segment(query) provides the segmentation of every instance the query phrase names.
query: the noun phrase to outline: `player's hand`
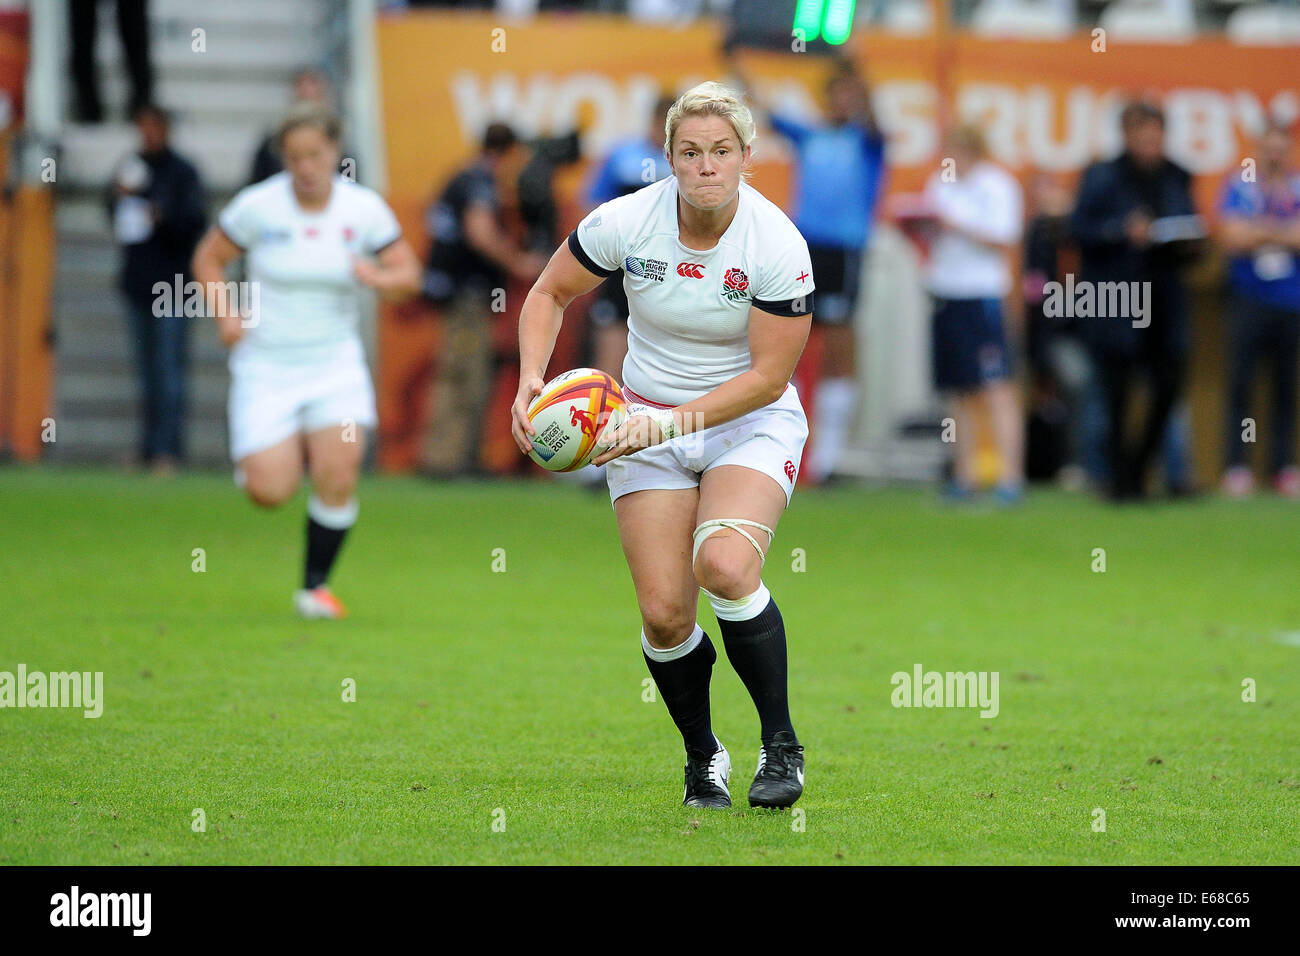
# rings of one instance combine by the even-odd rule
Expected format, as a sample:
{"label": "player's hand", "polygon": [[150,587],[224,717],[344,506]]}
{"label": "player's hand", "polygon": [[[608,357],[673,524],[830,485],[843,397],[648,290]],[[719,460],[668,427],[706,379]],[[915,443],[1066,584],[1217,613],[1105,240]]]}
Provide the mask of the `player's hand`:
{"label": "player's hand", "polygon": [[529,252],[513,260],[509,270],[512,277],[520,281],[531,282],[537,279],[547,264],[547,258],[540,253]]}
{"label": "player's hand", "polygon": [[611,432],[607,426],[605,431],[598,439],[598,445],[608,445],[606,450],[592,460],[590,464],[599,466],[615,458],[641,450],[660,443],[665,439],[659,421],[650,415],[638,414],[630,417]]}
{"label": "player's hand", "polygon": [[545,383],[541,377],[534,375],[522,377],[516,397],[511,410],[512,420],[511,433],[522,453],[527,454],[533,449],[530,437],[537,432],[528,418],[528,407],[536,396],[541,393]]}
{"label": "player's hand", "polygon": [[353,257],[353,275],[360,284],[372,289],[379,289],[382,281],[382,269],[374,263],[360,257]]}
{"label": "player's hand", "polygon": [[1148,245],[1150,241],[1150,230],[1152,223],[1152,219],[1144,213],[1136,212],[1129,216],[1124,226],[1126,236],[1132,245],[1140,247]]}
{"label": "player's hand", "polygon": [[218,317],[219,336],[223,344],[227,347],[233,347],[243,337],[244,331],[243,321],[238,312]]}

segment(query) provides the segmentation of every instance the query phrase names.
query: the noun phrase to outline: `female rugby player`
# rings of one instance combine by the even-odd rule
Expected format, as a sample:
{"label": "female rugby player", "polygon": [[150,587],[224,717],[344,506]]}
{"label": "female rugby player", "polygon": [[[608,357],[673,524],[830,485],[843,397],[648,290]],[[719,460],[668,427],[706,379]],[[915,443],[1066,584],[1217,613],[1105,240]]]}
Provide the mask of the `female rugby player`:
{"label": "female rugby player", "polygon": [[514,435],[522,451],[531,449],[527,406],[543,387],[543,378],[568,304],[620,268],[629,303],[628,353],[621,372],[630,417],[601,438],[609,447],[593,463],[603,464],[642,619],[641,649],[686,747],[684,804],[699,807],[730,807],[730,758],[710,726],[709,681],[717,653],[695,618],[700,587],[708,593],[728,657],[753,698],[761,723],[761,748],[748,802],[754,806],[789,807],[802,793],[804,758],[789,716],[785,632],[781,615],[760,574],[778,520],[789,502],[809,427],[790,378],[809,334],[813,284],[806,242],[781,210],[741,180],[750,165],[755,126],[750,111],[730,90],[710,81],[681,95],[667,115],[665,149],[673,176],[595,208],[557,250],[525,301],[520,319],[521,383],[512,411]]}
{"label": "female rugby player", "polygon": [[[236,478],[256,505],[276,507],[294,495],[306,471],[310,478],[304,580],[293,601],[298,614],[313,618],[342,618],[346,610],[325,584],[340,548],[359,511],[355,491],[364,454],[365,430],[376,423],[374,394],[358,330],[362,286],[392,297],[416,293],[420,283],[420,266],[389,207],[376,193],[337,174],[340,160],[338,119],[319,105],[304,104],[289,112],[277,135],[286,170],[239,192],[196,248],[192,274],[208,293],[209,312],[217,318],[223,342],[230,347],[229,429],[232,459],[237,463]],[[222,294],[225,266],[242,255],[247,260],[249,302],[235,303]]]}

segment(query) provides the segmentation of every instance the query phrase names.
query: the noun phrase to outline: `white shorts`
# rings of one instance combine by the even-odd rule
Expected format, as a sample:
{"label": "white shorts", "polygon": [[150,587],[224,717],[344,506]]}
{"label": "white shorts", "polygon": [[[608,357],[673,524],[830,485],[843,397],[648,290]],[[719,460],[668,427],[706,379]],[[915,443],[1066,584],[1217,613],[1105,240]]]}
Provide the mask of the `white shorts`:
{"label": "white shorts", "polygon": [[[731,421],[682,436],[609,461],[605,469],[612,502],[625,494],[648,489],[688,489],[698,487],[702,474],[720,465],[741,465],[768,475],[784,490],[788,505],[793,491],[803,449],[809,433],[807,419],[795,388],[791,383],[778,400]],[[631,416],[650,407],[665,407],[645,402],[632,392],[626,410]]]}
{"label": "white shorts", "polygon": [[314,362],[277,361],[275,355],[236,348],[229,359],[232,379],[228,405],[231,458],[236,463],[249,455],[277,444],[294,435],[352,423],[360,427],[373,428],[377,421],[374,391],[360,342],[343,344],[327,360]]}

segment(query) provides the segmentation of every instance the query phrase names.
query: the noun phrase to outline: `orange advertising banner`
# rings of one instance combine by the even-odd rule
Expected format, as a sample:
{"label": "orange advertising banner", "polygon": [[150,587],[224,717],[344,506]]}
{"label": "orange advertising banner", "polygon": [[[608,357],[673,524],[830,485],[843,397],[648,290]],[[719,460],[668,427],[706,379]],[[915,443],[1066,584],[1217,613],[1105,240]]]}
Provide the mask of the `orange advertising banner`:
{"label": "orange advertising banner", "polygon": [[[1202,211],[1211,215],[1223,178],[1248,168],[1253,134],[1268,115],[1300,115],[1300,56],[1294,48],[1239,47],[1213,36],[1190,44],[1124,45],[1087,32],[1054,41],[1016,41],[963,35],[906,37],[866,31],[845,46],[871,83],[876,114],[889,139],[885,194],[915,191],[941,162],[943,128],[950,118],[974,122],[985,131],[993,157],[1023,177],[1038,170],[1073,179],[1088,162],[1119,151],[1117,112],[1125,99],[1139,92],[1158,98],[1167,112],[1167,152],[1196,176],[1195,194]],[[618,140],[641,131],[660,91],[677,92],[705,79],[725,79],[720,27],[708,20],[682,29],[643,26],[618,17],[544,15],[516,25],[495,16],[417,11],[380,16],[378,38],[389,197],[418,252],[427,249],[422,212],[446,181],[472,157],[488,122],[507,121],[524,139],[581,131],[583,162],[556,177],[563,231],[584,213],[579,193],[589,165]],[[419,307],[385,311],[380,337],[381,462],[396,468],[412,463],[421,410],[412,409],[415,376],[425,375],[436,336]],[[788,113],[816,118],[830,62],[815,56],[741,50],[737,57],[767,102]],[[790,154],[760,119],[753,184],[780,205],[790,202]],[[515,310],[500,319],[502,340],[508,340],[521,295],[510,294]]]}

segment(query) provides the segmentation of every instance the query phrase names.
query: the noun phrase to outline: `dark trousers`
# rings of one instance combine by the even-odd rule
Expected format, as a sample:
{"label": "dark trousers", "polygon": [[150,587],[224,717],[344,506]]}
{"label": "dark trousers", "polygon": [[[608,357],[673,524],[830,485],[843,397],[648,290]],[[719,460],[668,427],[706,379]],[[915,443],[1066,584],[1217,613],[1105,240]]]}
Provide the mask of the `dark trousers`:
{"label": "dark trousers", "polygon": [[[94,54],[97,29],[98,0],[70,0],[70,19],[72,39],[71,67],[79,118],[89,123],[103,120],[103,109]],[[131,83],[130,111],[152,100],[153,73],[149,46],[147,0],[116,0],[116,14],[117,26]]]}
{"label": "dark trousers", "polygon": [[431,411],[422,449],[421,466],[429,474],[447,476],[474,471],[478,468],[483,422],[491,391],[493,364],[493,314],[489,308],[491,293],[485,288],[471,287],[458,292],[454,298],[440,307],[443,319],[442,345],[436,360],[432,384]]}
{"label": "dark trousers", "polygon": [[[1154,454],[1161,444],[1173,409],[1181,394],[1186,374],[1185,350],[1170,345],[1166,337],[1158,334],[1141,336],[1138,352],[1103,350],[1095,355],[1095,368],[1108,405],[1108,454],[1113,496],[1132,497],[1144,493],[1146,474]],[[1129,438],[1128,417],[1132,395],[1139,376],[1146,376],[1150,385],[1150,399],[1145,420],[1135,442]]]}
{"label": "dark trousers", "polygon": [[140,456],[145,463],[164,455],[179,459],[184,457],[184,421],[186,409],[186,379],[188,367],[188,319],[183,315],[154,316],[152,297],[128,296],[128,314],[134,343],[141,400],[141,419]]}
{"label": "dark trousers", "polygon": [[1297,391],[1297,362],[1300,357],[1300,310],[1281,309],[1234,293],[1230,298],[1227,353],[1230,357],[1229,402],[1226,429],[1225,457],[1229,468],[1246,463],[1246,444],[1243,440],[1243,420],[1250,415],[1249,407],[1260,359],[1267,359],[1271,373],[1271,407],[1272,433],[1270,447],[1270,468],[1274,474],[1294,463]]}

